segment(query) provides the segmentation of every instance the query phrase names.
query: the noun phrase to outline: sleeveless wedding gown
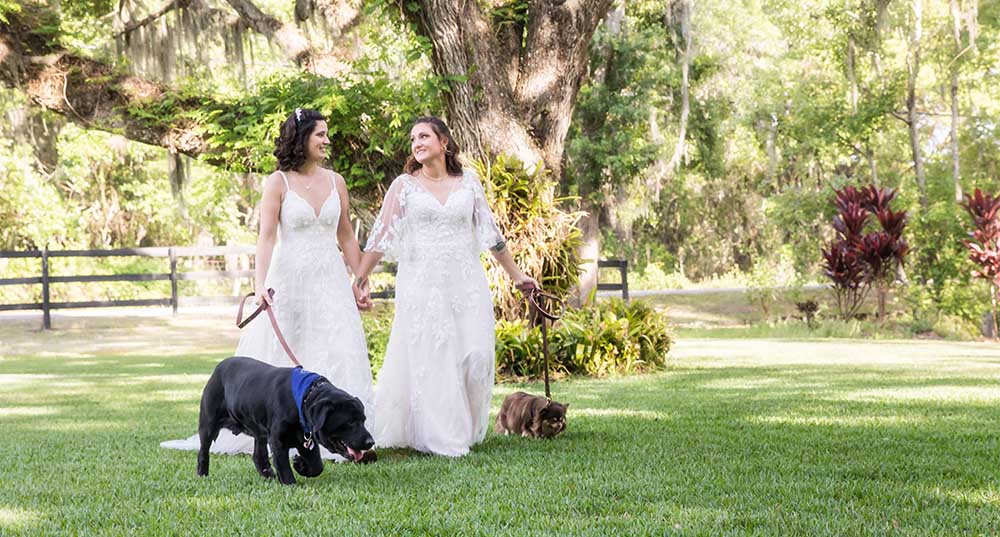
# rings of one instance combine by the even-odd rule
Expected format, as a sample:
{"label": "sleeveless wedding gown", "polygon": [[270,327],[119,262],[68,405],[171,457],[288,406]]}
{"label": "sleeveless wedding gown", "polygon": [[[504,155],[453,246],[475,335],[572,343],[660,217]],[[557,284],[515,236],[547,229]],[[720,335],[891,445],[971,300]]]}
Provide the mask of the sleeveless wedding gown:
{"label": "sleeveless wedding gown", "polygon": [[[335,183],[332,191],[317,213],[306,200],[290,188],[287,177],[282,173],[287,189],[281,202],[279,216],[279,241],[275,248],[266,278],[266,287],[275,289],[273,311],[286,341],[306,369],[326,377],[332,384],[359,398],[365,408],[367,429],[372,432],[373,398],[372,378],[364,333],[343,257],[338,247],[336,233],[340,220],[341,206]],[[262,313],[244,328],[234,355],[251,357],[275,366],[288,367],[294,366],[276,338],[266,312]],[[214,453],[253,453],[254,441],[249,435],[234,435],[224,428],[210,449]],[[162,447],[175,449],[198,450],[200,443],[198,435],[186,439],[163,442]],[[324,458],[342,460],[322,448],[321,453]]]}
{"label": "sleeveless wedding gown", "polygon": [[376,389],[374,438],[378,447],[406,447],[447,456],[461,456],[484,438],[487,430],[495,367],[493,303],[479,254],[503,240],[489,208],[480,181],[474,173],[466,172],[442,202],[408,175],[401,175],[390,185],[365,250],[383,252],[388,260],[398,260],[395,296],[395,314],[383,367],[379,374]]}

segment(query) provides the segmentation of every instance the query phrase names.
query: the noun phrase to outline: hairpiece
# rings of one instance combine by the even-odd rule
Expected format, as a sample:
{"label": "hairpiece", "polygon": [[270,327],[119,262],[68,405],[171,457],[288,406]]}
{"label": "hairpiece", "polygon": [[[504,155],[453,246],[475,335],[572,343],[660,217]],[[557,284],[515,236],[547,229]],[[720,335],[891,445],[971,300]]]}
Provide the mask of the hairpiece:
{"label": "hairpiece", "polygon": [[300,108],[296,108],[295,111],[295,115],[296,121],[297,123],[302,120],[301,119],[302,109]]}

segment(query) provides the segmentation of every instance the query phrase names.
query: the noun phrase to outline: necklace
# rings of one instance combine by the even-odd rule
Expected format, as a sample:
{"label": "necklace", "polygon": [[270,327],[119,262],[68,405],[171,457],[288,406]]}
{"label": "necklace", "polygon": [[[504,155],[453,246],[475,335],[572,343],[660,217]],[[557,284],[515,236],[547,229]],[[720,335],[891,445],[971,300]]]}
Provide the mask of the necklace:
{"label": "necklace", "polygon": [[299,182],[303,185],[306,190],[310,190],[312,185],[315,181],[313,180],[308,183],[307,183],[303,180],[301,176],[299,178]]}
{"label": "necklace", "polygon": [[433,177],[429,175],[426,171],[422,169],[421,172],[424,177],[428,180],[432,182],[439,183],[443,181],[448,178],[447,171],[443,176],[439,177]]}

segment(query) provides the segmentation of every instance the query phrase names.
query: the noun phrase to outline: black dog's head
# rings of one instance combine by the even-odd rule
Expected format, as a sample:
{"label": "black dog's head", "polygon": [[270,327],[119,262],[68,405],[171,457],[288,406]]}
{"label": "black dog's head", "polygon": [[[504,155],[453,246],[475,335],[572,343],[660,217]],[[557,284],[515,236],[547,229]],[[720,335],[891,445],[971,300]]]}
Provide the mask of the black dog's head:
{"label": "black dog's head", "polygon": [[304,404],[304,411],[311,423],[315,439],[329,451],[354,461],[361,461],[365,451],[374,447],[374,440],[364,426],[365,419],[364,408],[360,400],[328,383],[324,383],[312,390],[313,392]]}

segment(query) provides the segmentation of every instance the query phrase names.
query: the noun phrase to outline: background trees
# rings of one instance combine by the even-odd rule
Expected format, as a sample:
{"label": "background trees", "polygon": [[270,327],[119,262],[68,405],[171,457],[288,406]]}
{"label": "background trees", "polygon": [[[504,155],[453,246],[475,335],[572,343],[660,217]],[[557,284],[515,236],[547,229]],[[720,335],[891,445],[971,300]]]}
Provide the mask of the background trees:
{"label": "background trees", "polygon": [[626,255],[641,274],[648,265],[683,280],[785,263],[804,280],[820,276],[820,247],[830,236],[833,191],[847,185],[895,188],[899,209],[910,212],[908,279],[924,283],[936,302],[969,317],[971,296],[957,199],[974,188],[996,191],[1000,160],[996,125],[999,118],[1000,6],[968,0],[837,0],[730,2],[713,0],[445,1],[276,0],[72,1],[45,4],[0,1],[0,76],[4,114],[0,214],[4,214],[3,247],[110,245],[240,241],[250,238],[260,172],[271,169],[270,145],[278,118],[296,106],[315,106],[331,116],[335,144],[332,164],[347,176],[358,199],[356,213],[363,222],[383,183],[395,175],[407,148],[402,126],[419,113],[444,113],[474,157],[510,153],[529,163],[544,162],[562,194],[577,198],[565,207],[589,212],[580,224],[588,257]]}

